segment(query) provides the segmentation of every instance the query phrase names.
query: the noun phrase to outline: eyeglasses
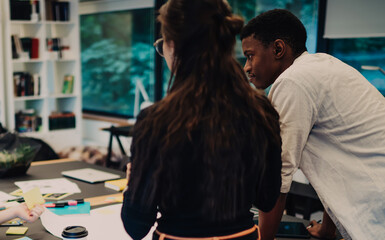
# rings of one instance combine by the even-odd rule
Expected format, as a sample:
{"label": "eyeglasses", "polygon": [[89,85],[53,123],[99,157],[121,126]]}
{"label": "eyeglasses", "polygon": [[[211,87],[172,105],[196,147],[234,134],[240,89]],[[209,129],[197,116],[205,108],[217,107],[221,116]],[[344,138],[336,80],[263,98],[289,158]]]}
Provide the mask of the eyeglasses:
{"label": "eyeglasses", "polygon": [[164,57],[163,49],[163,45],[164,41],[163,38],[159,38],[161,39],[156,40],[154,44],[153,45],[158,53],[161,57]]}

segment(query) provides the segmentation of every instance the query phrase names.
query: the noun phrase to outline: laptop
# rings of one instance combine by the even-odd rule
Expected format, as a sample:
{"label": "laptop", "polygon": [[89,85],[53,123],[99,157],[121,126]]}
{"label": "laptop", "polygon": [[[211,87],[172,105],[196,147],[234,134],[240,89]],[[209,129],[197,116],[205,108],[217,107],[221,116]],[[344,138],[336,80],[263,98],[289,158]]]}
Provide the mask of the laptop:
{"label": "laptop", "polygon": [[103,182],[108,180],[112,180],[121,178],[121,176],[117,174],[114,174],[94,169],[90,168],[81,168],[83,169],[72,170],[60,172],[63,176],[86,182],[91,183],[96,183]]}

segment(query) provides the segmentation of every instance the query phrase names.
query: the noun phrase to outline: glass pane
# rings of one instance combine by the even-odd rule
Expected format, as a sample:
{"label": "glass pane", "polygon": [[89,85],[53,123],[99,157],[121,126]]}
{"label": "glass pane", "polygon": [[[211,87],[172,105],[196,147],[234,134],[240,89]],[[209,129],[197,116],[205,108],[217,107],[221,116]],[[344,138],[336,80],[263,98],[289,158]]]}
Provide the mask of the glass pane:
{"label": "glass pane", "polygon": [[[117,115],[129,117],[133,116],[135,105],[139,106],[143,100],[143,96],[137,87],[142,84],[148,95],[151,102],[154,98],[154,49],[152,45],[154,40],[154,11],[151,7],[147,9],[131,10],[83,15],[80,16],[81,34],[82,85],[83,101],[83,110],[93,111],[105,114]],[[139,96],[139,101],[135,102],[135,96]]]}
{"label": "glass pane", "polygon": [[[238,14],[244,18],[246,23],[253,18],[258,15],[266,11],[271,10],[276,8],[287,9],[297,16],[301,20],[305,27],[307,31],[308,36],[307,43],[307,48],[310,53],[315,53],[316,49],[317,34],[318,14],[318,0],[251,0],[228,0],[228,1],[232,8],[234,13]],[[243,54],[240,41],[238,38],[236,49],[237,58],[238,58],[242,64],[244,62],[240,59]]]}
{"label": "glass pane", "polygon": [[[336,39],[330,40],[329,53],[334,56],[355,68],[359,71],[385,96],[385,72],[381,72],[381,69],[385,70],[385,38],[358,38],[356,39]],[[363,69],[362,66],[373,66],[369,69]]]}

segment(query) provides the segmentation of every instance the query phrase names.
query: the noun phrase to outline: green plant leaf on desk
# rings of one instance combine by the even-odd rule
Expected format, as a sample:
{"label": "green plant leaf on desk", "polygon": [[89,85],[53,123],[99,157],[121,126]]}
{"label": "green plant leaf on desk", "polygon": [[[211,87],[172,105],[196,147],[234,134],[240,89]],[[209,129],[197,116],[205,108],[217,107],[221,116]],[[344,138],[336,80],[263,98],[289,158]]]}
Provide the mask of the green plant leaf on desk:
{"label": "green plant leaf on desk", "polygon": [[4,150],[0,151],[0,168],[10,168],[16,165],[23,165],[27,163],[34,157],[35,151],[30,145],[24,144],[25,145],[21,145],[17,148],[11,151]]}

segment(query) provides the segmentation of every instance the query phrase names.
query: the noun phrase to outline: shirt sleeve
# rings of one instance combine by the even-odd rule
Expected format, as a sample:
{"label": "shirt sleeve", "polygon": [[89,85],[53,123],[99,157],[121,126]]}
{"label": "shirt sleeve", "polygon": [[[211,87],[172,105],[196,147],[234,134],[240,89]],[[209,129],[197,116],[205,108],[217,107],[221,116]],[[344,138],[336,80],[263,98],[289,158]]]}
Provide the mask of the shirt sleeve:
{"label": "shirt sleeve", "polygon": [[129,190],[124,193],[124,200],[121,212],[121,216],[126,232],[130,235],[132,239],[136,240],[137,239],[143,239],[147,235],[151,228],[154,224],[156,220],[156,216],[157,212],[156,207],[144,208],[143,209],[143,205],[137,202],[132,202],[131,199],[130,192]]}
{"label": "shirt sleeve", "polygon": [[261,180],[260,187],[259,185],[255,203],[254,203],[257,208],[265,212],[268,212],[272,210],[280,194],[281,180],[281,169],[282,165],[281,158],[281,147],[274,143],[270,142],[268,147],[267,154],[266,165],[266,169]]}
{"label": "shirt sleeve", "polygon": [[[148,188],[151,184],[149,178],[148,181],[144,181],[144,183],[139,186],[139,190],[137,193],[139,196],[135,198],[135,200],[132,199],[132,193],[130,190],[130,183],[129,183],[127,191],[124,192],[124,199],[122,208],[121,212],[121,216],[125,230],[134,240],[139,239],[143,239],[147,235],[151,228],[154,224],[156,220],[157,210],[157,206],[154,202],[151,206],[145,206],[140,200],[143,193],[143,189]],[[134,160],[135,150],[135,142],[138,129],[135,128],[136,126],[134,128],[133,138],[131,148],[131,156]],[[146,111],[141,111],[137,118],[137,123],[141,121],[146,115]]]}
{"label": "shirt sleeve", "polygon": [[276,109],[280,116],[280,123],[282,143],[282,170],[281,174],[282,178],[281,192],[285,193],[289,192],[293,176],[300,164],[304,147],[305,146],[310,132],[314,124],[316,114],[317,114],[315,101],[309,95],[303,86],[290,79],[278,79],[273,85],[269,93],[269,98]]}

